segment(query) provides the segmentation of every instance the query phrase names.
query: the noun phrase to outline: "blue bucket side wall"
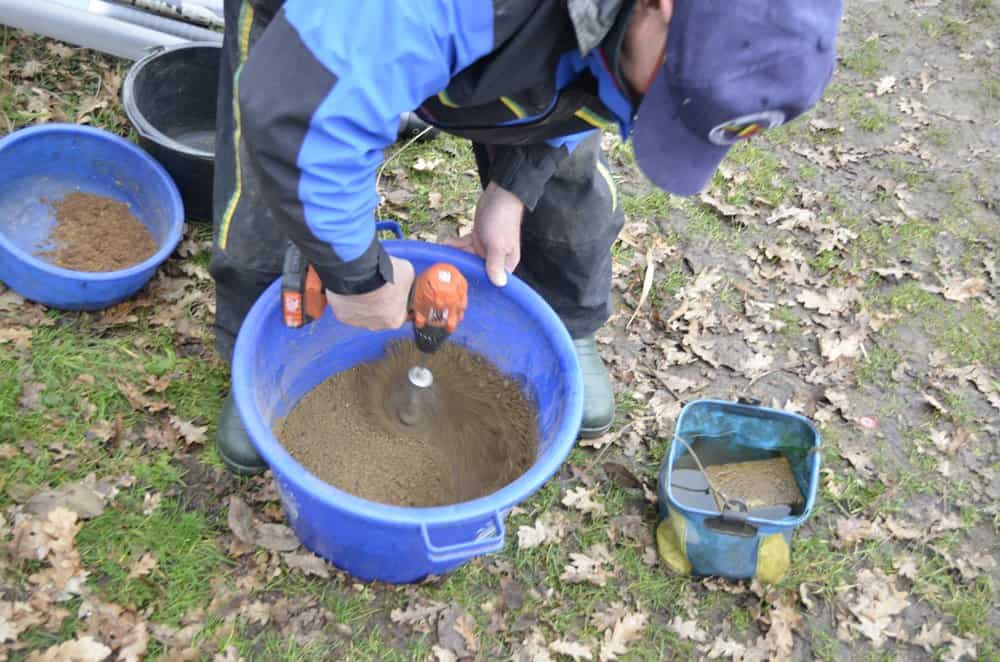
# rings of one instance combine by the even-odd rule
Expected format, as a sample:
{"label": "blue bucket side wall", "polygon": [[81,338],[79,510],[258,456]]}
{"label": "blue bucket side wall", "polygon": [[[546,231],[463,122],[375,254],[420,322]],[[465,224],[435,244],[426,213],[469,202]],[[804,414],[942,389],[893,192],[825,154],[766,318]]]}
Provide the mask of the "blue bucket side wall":
{"label": "blue bucket side wall", "polygon": [[572,448],[582,406],[582,385],[569,338],[560,324],[559,349],[552,325],[547,327],[510,296],[488,284],[481,266],[466,255],[416,242],[386,241],[389,252],[411,259],[418,273],[440,259],[451,259],[470,280],[470,307],[452,340],[492,360],[502,371],[518,380],[539,405],[541,444],[538,460],[525,476],[496,493],[471,502],[436,508],[396,508],[364,501],[317,480],[280,447],[272,432],[276,419],[288,414],[303,395],[332,374],[381,356],[388,340],[413,337],[410,326],[391,332],[374,333],[342,325],[329,313],[304,329],[285,328],[278,306],[280,283],[273,284],[258,301],[240,333],[234,358],[234,395],[255,444],[278,478],[288,520],[307,547],[357,577],[400,583],[415,581],[427,575],[447,572],[473,556],[501,549],[504,542],[503,520],[512,505],[529,497],[555,470]]}

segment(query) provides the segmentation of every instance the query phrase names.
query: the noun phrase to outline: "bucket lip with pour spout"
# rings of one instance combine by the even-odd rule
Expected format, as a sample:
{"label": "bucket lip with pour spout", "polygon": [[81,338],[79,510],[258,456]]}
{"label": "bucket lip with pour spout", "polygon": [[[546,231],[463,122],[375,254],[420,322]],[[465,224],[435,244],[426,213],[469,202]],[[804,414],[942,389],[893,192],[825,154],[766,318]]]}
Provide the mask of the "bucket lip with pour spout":
{"label": "bucket lip with pour spout", "polygon": [[[378,503],[361,498],[323,481],[311,473],[286,451],[263,420],[254,403],[253,385],[250,380],[251,360],[254,350],[251,345],[268,315],[278,314],[280,279],[267,288],[244,321],[235,345],[232,364],[232,391],[242,420],[255,447],[280,480],[291,480],[299,488],[330,507],[348,510],[358,516],[382,523],[414,527],[452,523],[500,515],[514,504],[523,501],[542,487],[562,465],[574,446],[582,419],[583,393],[582,375],[569,333],[551,307],[523,281],[511,275],[502,291],[536,321],[557,352],[560,368],[566,378],[565,415],[558,428],[551,436],[550,446],[525,473],[498,491],[473,500],[444,506],[426,507],[406,507]],[[455,248],[411,240],[386,240],[381,243],[391,255],[402,258],[433,262],[448,261],[466,275],[477,274],[490,287],[483,260]]]}
{"label": "bucket lip with pour spout", "polygon": [[132,64],[127,71],[121,90],[122,105],[125,110],[128,119],[139,136],[154,143],[162,149],[187,158],[214,163],[215,156],[214,151],[203,150],[183,143],[165,134],[143,110],[136,91],[137,79],[152,67],[184,51],[195,50],[209,51],[221,57],[222,47],[220,43],[203,41],[196,41],[155,48],[142,58]]}
{"label": "bucket lip with pour spout", "polygon": [[[675,436],[682,427],[684,419],[694,407],[715,406],[766,415],[770,418],[788,418],[802,422],[812,434],[812,452],[818,452],[821,442],[819,432],[808,418],[796,413],[762,406],[716,399],[700,399],[688,402],[681,410],[675,426]],[[806,501],[801,513],[776,519],[737,515],[738,520],[747,524],[770,530],[780,529],[785,530],[796,528],[808,519],[815,504],[818,489],[820,462],[816,460],[811,469],[809,475],[809,487],[805,495]],[[719,517],[720,513],[715,510],[707,510],[682,504],[675,498],[669,478],[673,471],[674,463],[680,452],[673,443],[659,478],[660,482],[665,484],[665,492],[670,507],[687,517],[699,519]]]}

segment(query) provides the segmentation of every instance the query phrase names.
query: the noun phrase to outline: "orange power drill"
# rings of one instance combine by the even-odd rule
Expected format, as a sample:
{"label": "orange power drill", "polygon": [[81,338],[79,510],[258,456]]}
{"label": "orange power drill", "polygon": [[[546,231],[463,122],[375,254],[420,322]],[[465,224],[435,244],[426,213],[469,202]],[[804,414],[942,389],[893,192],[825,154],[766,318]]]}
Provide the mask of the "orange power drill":
{"label": "orange power drill", "polygon": [[[466,279],[454,266],[444,263],[436,263],[418,275],[414,280],[409,297],[409,318],[413,323],[416,344],[422,352],[431,353],[436,352],[455,330],[464,317],[468,302],[468,285]],[[320,317],[327,303],[324,287],[317,273],[294,244],[289,244],[284,259],[282,279],[282,306],[285,325],[294,328],[302,327]]]}

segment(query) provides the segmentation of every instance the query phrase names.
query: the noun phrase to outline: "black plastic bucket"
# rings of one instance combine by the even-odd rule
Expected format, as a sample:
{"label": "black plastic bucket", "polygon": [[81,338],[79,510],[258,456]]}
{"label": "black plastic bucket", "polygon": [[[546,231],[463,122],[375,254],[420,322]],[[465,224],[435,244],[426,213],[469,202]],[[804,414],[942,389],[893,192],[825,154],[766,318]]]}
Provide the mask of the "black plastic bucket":
{"label": "black plastic bucket", "polygon": [[139,138],[140,145],[163,165],[173,178],[182,196],[187,217],[192,220],[211,222],[217,97],[221,46],[213,43],[188,43],[181,45],[160,49],[135,62],[129,70],[123,84],[122,99],[126,113]]}

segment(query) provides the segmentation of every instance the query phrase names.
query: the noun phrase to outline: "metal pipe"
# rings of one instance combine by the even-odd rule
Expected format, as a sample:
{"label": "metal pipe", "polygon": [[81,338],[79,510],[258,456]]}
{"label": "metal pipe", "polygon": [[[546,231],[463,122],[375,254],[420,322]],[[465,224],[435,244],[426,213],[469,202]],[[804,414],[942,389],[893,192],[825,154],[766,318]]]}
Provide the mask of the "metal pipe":
{"label": "metal pipe", "polygon": [[5,25],[69,43],[81,47],[92,49],[120,57],[135,60],[147,54],[150,49],[160,46],[170,46],[191,41],[179,36],[89,12],[79,6],[67,3],[42,0],[1,0],[0,5],[0,24]]}

